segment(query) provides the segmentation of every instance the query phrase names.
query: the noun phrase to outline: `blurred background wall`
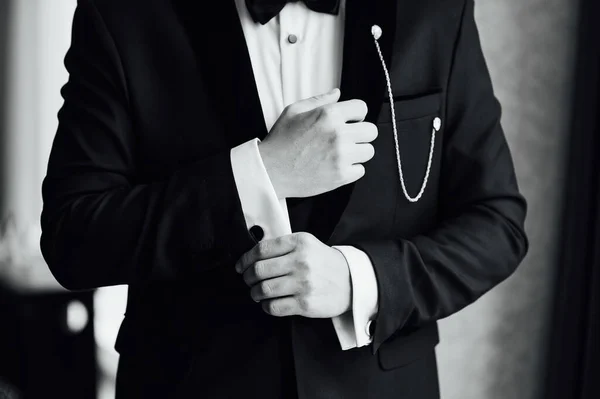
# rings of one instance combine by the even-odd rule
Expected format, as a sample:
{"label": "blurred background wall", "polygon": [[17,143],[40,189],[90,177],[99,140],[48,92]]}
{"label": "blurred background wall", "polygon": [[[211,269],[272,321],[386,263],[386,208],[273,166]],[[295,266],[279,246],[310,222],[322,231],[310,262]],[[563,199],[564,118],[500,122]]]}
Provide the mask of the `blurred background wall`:
{"label": "blurred background wall", "polygon": [[[560,190],[563,184],[564,150],[568,134],[577,6],[575,0],[476,0],[476,13],[484,49],[498,96],[504,108],[503,123],[514,157],[521,188],[530,205],[527,228],[531,241],[530,253],[517,273],[474,305],[441,322],[442,341],[438,348],[440,377],[443,399],[541,398],[538,388],[542,380],[554,279],[557,263],[557,232],[561,203]],[[34,242],[39,232],[38,220],[41,207],[40,184],[44,174],[48,153],[57,124],[56,113],[62,102],[59,90],[67,78],[62,61],[68,47],[72,14],[77,0],[0,0],[0,143],[2,172],[0,182],[0,218],[13,212],[18,227]],[[97,290],[94,295],[94,332],[100,367],[101,398],[111,398],[117,355],[112,348],[124,308],[125,294],[124,286]]]}
{"label": "blurred background wall", "polygon": [[496,92],[504,111],[502,121],[513,155],[521,189],[529,204],[526,227],[530,240],[530,251],[522,265],[512,277],[471,306],[441,322],[441,344],[438,348],[440,377],[443,399],[518,399],[541,398],[545,368],[546,347],[550,332],[552,302],[556,294],[554,284],[558,263],[561,216],[572,101],[579,1],[569,0],[476,0],[476,15],[482,43]]}
{"label": "blurred background wall", "polygon": [[[10,331],[8,335],[0,334],[0,338],[11,337],[25,341],[11,347],[0,344],[0,379],[3,371],[15,377],[20,373],[17,383],[42,385],[50,397],[90,397],[87,389],[77,387],[79,380],[95,389],[95,383],[89,384],[89,378],[95,378],[96,368],[84,363],[98,361],[98,381],[102,398],[114,397],[112,390],[118,357],[113,348],[115,335],[124,311],[125,287],[108,288],[92,292],[71,294],[61,291],[49,273],[39,251],[39,219],[42,206],[41,186],[51,145],[57,126],[57,112],[62,104],[60,89],[69,77],[62,61],[70,43],[72,19],[77,0],[0,0],[0,144],[0,264],[0,307],[1,315]],[[63,384],[62,377],[69,378],[72,382],[63,385],[61,395],[50,394],[54,386]],[[8,250],[11,254],[10,268],[1,260]],[[39,397],[37,391],[21,390],[25,397]],[[6,369],[1,359],[12,362]]]}
{"label": "blurred background wall", "polygon": [[[4,147],[5,141],[4,136],[2,133],[5,127],[6,95],[6,72],[7,58],[8,32],[9,2],[6,0],[0,0],[0,154],[4,154]],[[4,209],[3,201],[4,201],[3,189],[1,188],[5,187],[4,176],[0,168],[0,210]]]}

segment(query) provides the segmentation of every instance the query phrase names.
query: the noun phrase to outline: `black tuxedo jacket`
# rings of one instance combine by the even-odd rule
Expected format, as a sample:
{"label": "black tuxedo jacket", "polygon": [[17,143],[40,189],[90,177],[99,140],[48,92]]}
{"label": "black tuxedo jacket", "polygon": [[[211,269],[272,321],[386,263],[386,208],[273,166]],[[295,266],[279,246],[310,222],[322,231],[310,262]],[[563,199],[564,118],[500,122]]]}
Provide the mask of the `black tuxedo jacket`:
{"label": "black tuxedo jacket", "polygon": [[[232,268],[236,260],[258,242],[245,223],[230,164],[230,148],[267,133],[243,34],[233,0],[213,1],[209,7],[190,0],[80,0],[74,18],[72,45],[64,61],[71,76],[62,91],[64,101],[43,187],[42,251],[57,280],[71,290],[129,284],[128,306],[116,345],[122,359],[118,380],[129,397],[288,397],[289,381],[300,398],[424,398],[437,396],[435,365],[427,360],[438,340],[436,321],[467,306],[514,272],[528,248],[523,226],[527,206],[518,189],[511,157],[500,123],[501,108],[495,98],[475,25],[473,0],[348,0],[341,88],[342,99],[359,98],[368,104],[367,120],[379,126],[375,157],[365,165],[367,174],[354,184],[302,201],[291,201],[292,229],[310,232],[329,245],[350,244],[364,251],[373,263],[379,287],[379,308],[372,345],[342,352],[330,319],[277,318],[267,315],[250,298],[248,289]],[[425,172],[434,117],[441,118],[427,189],[419,202],[408,202],[401,191],[385,78],[370,31],[374,23],[382,27],[381,48],[390,72],[404,177],[410,195],[417,194]],[[423,377],[432,388],[419,391],[410,386]]]}

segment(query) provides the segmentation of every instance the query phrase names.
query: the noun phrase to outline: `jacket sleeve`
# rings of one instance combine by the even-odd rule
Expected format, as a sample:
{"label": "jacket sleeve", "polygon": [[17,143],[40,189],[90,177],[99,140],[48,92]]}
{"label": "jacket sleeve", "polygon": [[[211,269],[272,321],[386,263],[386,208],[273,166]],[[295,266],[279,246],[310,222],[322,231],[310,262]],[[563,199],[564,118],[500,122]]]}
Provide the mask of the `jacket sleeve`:
{"label": "jacket sleeve", "polygon": [[183,166],[176,172],[159,181],[141,183],[136,174],[136,149],[126,82],[117,49],[98,11],[90,0],[80,0],[75,13],[71,46],[65,58],[69,79],[61,91],[64,101],[58,115],[59,125],[52,147],[47,171],[42,188],[43,203],[41,249],[46,261],[58,282],[68,289],[77,290],[149,280],[171,280],[225,265],[231,265],[255,243],[246,226],[232,172],[229,149],[205,159],[197,160]]}
{"label": "jacket sleeve", "polygon": [[519,192],[510,151],[500,124],[501,108],[493,92],[489,73],[484,59],[474,18],[474,0],[466,0],[448,83],[446,124],[442,153],[439,202],[441,218],[436,228],[425,234],[405,239],[352,243],[370,257],[375,269],[379,290],[379,310],[374,334],[373,353],[387,339],[402,330],[406,332],[455,313],[471,303],[512,274],[529,249],[524,229],[526,202]]}

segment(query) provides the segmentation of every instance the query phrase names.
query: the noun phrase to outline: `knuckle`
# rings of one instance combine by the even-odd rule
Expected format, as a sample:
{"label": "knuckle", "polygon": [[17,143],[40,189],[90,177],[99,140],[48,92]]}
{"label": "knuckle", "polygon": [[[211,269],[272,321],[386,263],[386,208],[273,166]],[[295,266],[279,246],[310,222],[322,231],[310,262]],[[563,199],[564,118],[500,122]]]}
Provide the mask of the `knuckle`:
{"label": "knuckle", "polygon": [[289,238],[295,246],[299,246],[301,243],[302,238],[301,236],[301,232],[293,232],[289,237]]}
{"label": "knuckle", "polygon": [[270,243],[267,241],[262,241],[257,244],[257,254],[261,259],[267,256],[269,252],[270,248]]}
{"label": "knuckle", "polygon": [[342,146],[341,139],[340,135],[335,132],[332,132],[328,139],[329,151],[329,158],[331,162],[335,164],[339,162],[342,152],[341,150]]}
{"label": "knuckle", "polygon": [[270,282],[261,282],[259,286],[259,290],[262,295],[267,297],[270,296],[273,292],[273,288]]}
{"label": "knuckle", "polygon": [[286,236],[278,236],[273,242],[275,246],[275,247],[279,247],[283,246],[288,243],[289,238]]}
{"label": "knuckle", "polygon": [[254,269],[254,275],[258,278],[260,279],[264,277],[265,275],[266,268],[264,263],[260,261],[258,262],[256,262],[253,269]]}
{"label": "knuckle", "polygon": [[331,161],[336,165],[340,165],[342,161],[342,157],[344,153],[343,151],[343,147],[341,138],[338,136],[334,136],[330,141],[331,145],[330,156]]}
{"label": "knuckle", "polygon": [[282,239],[282,243],[288,246],[294,247],[298,244],[299,240],[298,235],[300,233],[293,233],[286,236],[282,236],[281,239]]}
{"label": "knuckle", "polygon": [[306,242],[308,233],[304,232],[298,232],[293,234],[294,238],[297,244],[303,244]]}
{"label": "knuckle", "polygon": [[268,313],[275,316],[283,314],[283,306],[274,301],[270,301],[265,305],[267,313]]}
{"label": "knuckle", "polygon": [[313,291],[313,285],[311,281],[307,278],[303,278],[300,282],[300,289],[302,293],[307,294]]}
{"label": "knuckle", "polygon": [[298,247],[301,243],[301,239],[300,234],[299,232],[295,232],[290,235],[289,235],[288,239],[289,239],[291,244],[295,247]]}
{"label": "knuckle", "polygon": [[298,257],[296,262],[298,271],[303,274],[301,275],[305,276],[307,275],[310,268],[310,263],[308,257],[308,255],[304,252],[298,253]]}
{"label": "knuckle", "polygon": [[336,109],[334,107],[330,106],[323,106],[319,108],[319,113],[318,118],[320,122],[331,128],[331,127],[335,126],[335,121],[337,118],[338,113]]}
{"label": "knuckle", "polygon": [[308,232],[302,232],[302,236],[305,241],[309,242],[313,240],[315,238],[314,235]]}
{"label": "knuckle", "polygon": [[305,296],[301,296],[297,298],[297,303],[300,310],[304,312],[310,312],[311,308],[309,299]]}
{"label": "knuckle", "polygon": [[320,107],[320,116],[323,118],[328,119],[326,118],[331,118],[334,116],[335,110],[333,107],[325,105],[325,106]]}
{"label": "knuckle", "polygon": [[270,303],[268,306],[268,310],[271,315],[277,315],[281,314],[280,308],[281,307],[274,303]]}
{"label": "knuckle", "polygon": [[256,256],[259,257],[263,256],[265,252],[264,246],[265,246],[264,242],[260,241],[254,248],[254,251]]}
{"label": "knuckle", "polygon": [[[295,234],[295,241],[297,246],[301,249],[305,248],[307,246],[311,243],[314,238],[314,237],[311,233],[305,232],[299,232]],[[299,256],[303,259],[306,255],[307,254],[303,251],[299,251]]]}
{"label": "knuckle", "polygon": [[341,135],[338,128],[333,127],[329,132],[329,135],[327,139],[328,144],[335,149],[339,144],[341,140]]}
{"label": "knuckle", "polygon": [[287,116],[293,116],[299,113],[298,110],[298,106],[296,103],[292,103],[292,104],[287,105],[284,109],[282,113],[283,114]]}
{"label": "knuckle", "polygon": [[263,311],[271,315],[274,315],[272,301],[263,301],[262,303],[261,301],[261,306],[263,309]]}

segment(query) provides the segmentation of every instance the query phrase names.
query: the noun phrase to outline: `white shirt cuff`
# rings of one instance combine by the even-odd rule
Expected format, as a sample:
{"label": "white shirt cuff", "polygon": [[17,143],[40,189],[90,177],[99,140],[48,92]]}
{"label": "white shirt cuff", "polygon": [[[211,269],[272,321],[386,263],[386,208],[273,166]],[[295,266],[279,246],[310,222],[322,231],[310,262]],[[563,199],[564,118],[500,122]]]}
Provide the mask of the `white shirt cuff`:
{"label": "white shirt cuff", "polygon": [[291,234],[291,227],[287,211],[286,200],[278,198],[264,165],[258,149],[259,138],[255,138],[232,149],[230,155],[234,178],[246,223],[248,228],[257,225],[264,230],[264,239],[270,239],[285,235]]}
{"label": "white shirt cuff", "polygon": [[[285,235],[292,234],[286,201],[278,198],[263,163],[258,147],[259,139],[255,138],[232,149],[230,154],[233,173],[247,227],[258,225],[263,229],[265,239],[270,239]],[[367,345],[372,342],[368,329],[378,310],[378,290],[376,278],[370,259],[365,253],[351,246],[335,246],[344,256],[348,264],[352,285],[352,310],[332,319],[335,330],[342,349],[346,350]]]}
{"label": "white shirt cuff", "polygon": [[372,337],[369,333],[369,327],[372,320],[374,320],[378,311],[378,289],[376,277],[372,264],[369,258],[363,251],[351,246],[333,246],[337,249],[344,255],[348,264],[352,285],[352,310],[340,316],[332,319],[335,330],[343,350],[369,345],[372,341]]}

